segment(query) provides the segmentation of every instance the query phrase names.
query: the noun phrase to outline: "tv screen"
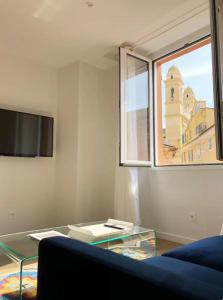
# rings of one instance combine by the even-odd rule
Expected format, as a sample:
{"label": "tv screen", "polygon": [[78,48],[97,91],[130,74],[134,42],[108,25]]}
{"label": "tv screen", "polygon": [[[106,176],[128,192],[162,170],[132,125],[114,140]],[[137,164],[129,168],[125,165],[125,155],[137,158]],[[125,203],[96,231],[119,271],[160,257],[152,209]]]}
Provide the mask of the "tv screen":
{"label": "tv screen", "polygon": [[0,155],[29,157],[42,156],[49,157],[53,156],[53,118],[44,116],[26,113],[3,109],[0,109]]}

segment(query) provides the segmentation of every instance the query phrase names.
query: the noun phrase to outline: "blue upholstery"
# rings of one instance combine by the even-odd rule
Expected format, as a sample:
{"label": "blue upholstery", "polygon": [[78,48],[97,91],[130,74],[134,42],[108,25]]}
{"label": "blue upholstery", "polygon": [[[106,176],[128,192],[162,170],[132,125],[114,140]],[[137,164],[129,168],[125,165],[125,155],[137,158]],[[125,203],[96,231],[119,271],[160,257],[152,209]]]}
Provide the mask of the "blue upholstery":
{"label": "blue upholstery", "polygon": [[218,270],[223,272],[223,236],[215,236],[211,237],[197,241],[192,243],[172,250],[163,254],[163,256],[171,257],[201,265],[209,267],[213,269]]}
{"label": "blue upholstery", "polygon": [[208,285],[209,284],[218,287],[222,285],[223,285],[223,273],[206,267],[187,262],[172,258],[166,257],[158,256],[151,259],[149,259],[145,261],[148,265],[152,266],[156,266],[163,270],[164,272],[167,271],[171,270],[171,272],[178,276],[184,276],[198,280]]}
{"label": "blue upholstery", "polygon": [[80,300],[95,299],[99,300],[144,299],[152,300],[157,299],[165,299],[218,300],[223,299],[223,277],[222,273],[209,268],[167,257],[156,257],[140,262],[109,251],[74,240],[62,237],[57,237],[41,240],[39,249],[38,282],[38,300]]}

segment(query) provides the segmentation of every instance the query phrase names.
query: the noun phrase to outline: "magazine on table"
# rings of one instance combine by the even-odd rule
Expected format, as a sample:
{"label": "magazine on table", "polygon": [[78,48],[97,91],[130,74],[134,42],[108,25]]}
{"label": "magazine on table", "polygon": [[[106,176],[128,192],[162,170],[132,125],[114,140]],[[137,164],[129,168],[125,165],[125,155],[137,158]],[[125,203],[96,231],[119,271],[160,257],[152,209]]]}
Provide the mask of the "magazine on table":
{"label": "magazine on table", "polygon": [[45,238],[53,237],[62,236],[66,237],[68,236],[57,231],[52,230],[50,231],[41,232],[37,233],[29,234],[28,236],[32,238],[40,241],[41,240]]}
{"label": "magazine on table", "polygon": [[96,224],[92,225],[85,225],[81,227],[73,225],[68,225],[70,231],[68,234],[69,237],[83,241],[88,242],[93,242],[102,240],[108,238],[110,238],[126,234],[131,231],[134,225],[133,223],[125,222],[117,220],[112,219],[108,219],[105,223]]}

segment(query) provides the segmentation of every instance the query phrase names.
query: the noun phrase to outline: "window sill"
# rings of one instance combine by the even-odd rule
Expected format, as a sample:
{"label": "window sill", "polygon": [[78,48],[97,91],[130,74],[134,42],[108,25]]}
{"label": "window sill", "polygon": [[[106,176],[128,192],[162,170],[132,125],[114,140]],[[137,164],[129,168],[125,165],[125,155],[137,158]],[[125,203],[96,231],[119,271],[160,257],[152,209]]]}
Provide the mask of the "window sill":
{"label": "window sill", "polygon": [[181,170],[185,171],[196,170],[200,171],[205,170],[223,170],[223,163],[219,163],[221,164],[214,164],[196,165],[184,165],[166,166],[151,166],[151,170],[156,171],[176,171]]}

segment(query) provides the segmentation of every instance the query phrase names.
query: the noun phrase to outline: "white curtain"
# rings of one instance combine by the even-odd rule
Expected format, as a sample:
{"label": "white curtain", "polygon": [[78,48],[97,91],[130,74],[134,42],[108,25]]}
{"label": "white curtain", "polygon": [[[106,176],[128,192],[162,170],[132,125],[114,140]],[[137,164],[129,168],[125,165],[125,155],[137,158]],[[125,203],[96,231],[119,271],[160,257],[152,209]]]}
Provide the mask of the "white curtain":
{"label": "white curtain", "polygon": [[[119,167],[119,146],[118,142],[117,142],[115,180],[115,203],[114,207],[115,213],[115,218],[119,220],[127,221],[132,222],[137,225],[140,225],[141,222],[140,217],[139,186],[138,169],[137,167]],[[128,76],[129,79],[126,82],[127,86],[126,91],[126,96],[125,111],[127,119],[127,126],[126,130],[127,138],[127,147],[128,151],[127,155],[130,160],[136,160],[138,157],[137,125],[137,94],[138,88],[134,79],[132,79],[132,76]],[[135,62],[130,62],[132,63],[131,68],[134,69],[136,68]],[[117,141],[119,140],[119,134],[117,131]],[[135,73],[137,72],[133,70]]]}
{"label": "white curtain", "polygon": [[141,222],[140,217],[139,193],[138,186],[138,169],[136,168],[122,167],[116,166],[115,191],[115,219],[127,221],[132,222],[137,225],[140,225]]}
{"label": "white curtain", "polygon": [[[137,225],[140,225],[141,222],[140,217],[139,189],[138,167],[119,167],[118,146],[117,148],[115,178],[115,194],[114,209],[115,219],[132,222]],[[137,155],[137,143],[136,122],[136,118],[135,114],[131,114],[130,117],[131,119],[129,123],[130,128],[129,128],[129,136],[134,143],[133,142],[134,148],[134,154]]]}

